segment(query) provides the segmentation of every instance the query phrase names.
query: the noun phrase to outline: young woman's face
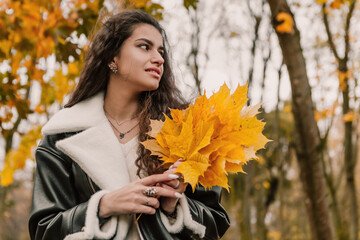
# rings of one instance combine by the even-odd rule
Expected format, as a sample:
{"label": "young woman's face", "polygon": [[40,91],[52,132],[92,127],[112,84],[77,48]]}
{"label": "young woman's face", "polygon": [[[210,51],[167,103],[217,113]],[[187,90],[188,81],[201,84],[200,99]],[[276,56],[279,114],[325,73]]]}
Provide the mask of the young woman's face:
{"label": "young woman's face", "polygon": [[164,52],[163,39],[159,31],[151,25],[147,24],[138,24],[135,28],[131,36],[125,40],[120,50],[120,53],[113,59],[118,67],[118,73],[122,81],[126,81],[127,85],[140,92],[156,90],[158,86],[163,73],[163,65],[164,61],[163,56]]}

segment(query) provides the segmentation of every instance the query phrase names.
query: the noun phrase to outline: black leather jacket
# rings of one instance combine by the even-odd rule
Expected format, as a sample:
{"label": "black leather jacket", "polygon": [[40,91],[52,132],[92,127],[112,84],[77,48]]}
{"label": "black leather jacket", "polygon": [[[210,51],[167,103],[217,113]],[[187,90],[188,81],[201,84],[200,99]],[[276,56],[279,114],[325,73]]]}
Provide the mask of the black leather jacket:
{"label": "black leather jacket", "polygon": [[[30,235],[33,240],[47,239],[51,240],[62,239],[67,235],[81,231],[85,223],[85,214],[87,209],[88,201],[93,194],[100,190],[76,162],[56,148],[55,143],[60,140],[74,134],[75,133],[61,133],[63,134],[48,135],[44,137],[36,152],[36,158],[37,166],[34,185],[32,208],[29,223],[29,229]],[[199,186],[193,194],[190,187],[185,191],[193,220],[207,227],[204,239],[218,239],[223,235],[230,225],[229,219],[224,209],[220,204],[221,188],[216,187],[206,191]],[[138,222],[141,233],[144,239],[199,239],[199,236],[193,234],[190,230],[185,228],[178,234],[170,234],[163,225],[160,216],[159,211],[154,215],[149,215],[143,214]]]}

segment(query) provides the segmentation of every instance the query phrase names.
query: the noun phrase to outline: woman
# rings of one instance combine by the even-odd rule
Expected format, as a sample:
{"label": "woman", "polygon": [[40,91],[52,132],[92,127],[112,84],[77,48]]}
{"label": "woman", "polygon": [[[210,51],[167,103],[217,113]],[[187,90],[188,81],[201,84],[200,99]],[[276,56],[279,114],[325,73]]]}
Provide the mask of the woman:
{"label": "woman", "polygon": [[154,18],[140,11],[126,11],[110,18],[97,33],[89,49],[78,85],[66,107],[57,113],[43,128],[44,137],[36,152],[37,169],[35,177],[32,210],[29,222],[31,239],[211,239],[219,239],[229,227],[229,220],[225,211],[220,204],[221,189],[216,188],[206,191],[199,186],[194,193],[174,172],[180,163],[181,159],[164,172],[161,168],[161,163],[157,157],[152,156],[139,142],[146,139],[151,119],[164,119],[163,113],[169,114],[169,108],[184,108],[185,106],[175,86],[167,52],[165,32]]}

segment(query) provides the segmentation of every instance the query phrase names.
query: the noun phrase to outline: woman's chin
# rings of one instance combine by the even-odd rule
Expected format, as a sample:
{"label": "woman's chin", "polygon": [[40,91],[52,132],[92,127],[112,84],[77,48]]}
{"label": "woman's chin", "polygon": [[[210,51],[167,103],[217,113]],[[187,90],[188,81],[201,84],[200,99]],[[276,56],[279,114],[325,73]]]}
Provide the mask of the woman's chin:
{"label": "woman's chin", "polygon": [[146,86],[146,90],[143,91],[154,91],[158,89],[159,87],[159,83],[158,82],[156,83]]}

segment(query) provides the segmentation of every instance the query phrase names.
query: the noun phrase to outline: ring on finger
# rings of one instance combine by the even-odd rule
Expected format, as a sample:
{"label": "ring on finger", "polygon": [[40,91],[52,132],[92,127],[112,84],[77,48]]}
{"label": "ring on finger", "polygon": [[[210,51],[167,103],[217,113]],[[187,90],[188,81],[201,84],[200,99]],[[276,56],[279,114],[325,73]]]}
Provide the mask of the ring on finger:
{"label": "ring on finger", "polygon": [[180,183],[179,179],[178,181],[177,179],[177,184],[172,188],[177,189],[179,187]]}
{"label": "ring on finger", "polygon": [[150,187],[146,189],[143,193],[145,196],[150,197],[156,197],[157,195],[157,191],[154,187]]}
{"label": "ring on finger", "polygon": [[146,197],[146,201],[145,205],[148,206],[149,206],[149,199],[150,198]]}

